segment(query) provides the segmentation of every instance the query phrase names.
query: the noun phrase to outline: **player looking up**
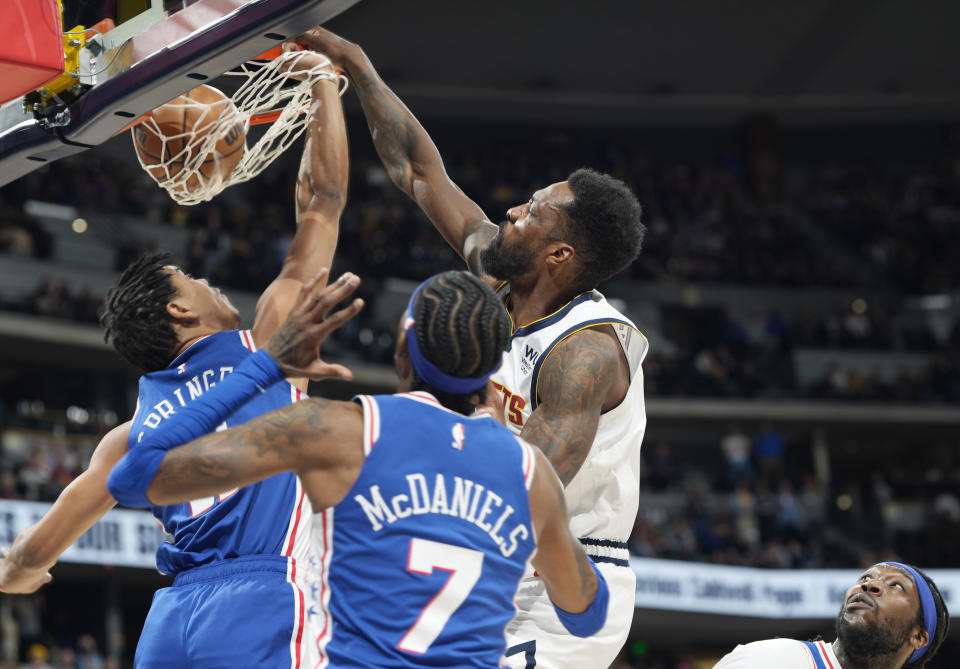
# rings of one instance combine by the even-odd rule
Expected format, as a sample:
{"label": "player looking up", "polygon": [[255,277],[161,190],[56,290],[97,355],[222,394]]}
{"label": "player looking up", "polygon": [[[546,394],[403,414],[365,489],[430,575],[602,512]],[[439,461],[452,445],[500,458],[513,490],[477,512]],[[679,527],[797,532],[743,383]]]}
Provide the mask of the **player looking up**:
{"label": "player looking up", "polygon": [[[311,331],[332,303],[306,295],[265,350],[250,357],[229,379],[172,420],[170,430],[145,437],[143,448],[131,450],[110,476],[110,488],[121,502],[167,504],[249,483],[293,469],[302,481],[314,509],[316,552],[328,566],[329,604],[333,620],[325,653],[333,667],[497,667],[505,647],[504,628],[514,613],[513,596],[531,554],[564,626],[574,634],[590,635],[605,623],[608,590],[602,577],[569,530],[561,486],[544,455],[513,435],[486,412],[474,413],[475,405],[484,398],[488,376],[499,367],[510,329],[505,309],[491,288],[467,272],[448,272],[425,281],[414,293],[402,321],[395,352],[400,394],[356,397],[352,403],[309,399],[223,432],[208,432],[235,406],[283,377],[316,362],[318,344]],[[171,446],[206,431],[208,435],[169,451]]]}
{"label": "player looking up", "polygon": [[783,669],[830,669],[899,669],[903,667],[921,669],[935,655],[949,629],[949,614],[939,590],[930,578],[914,567],[896,562],[882,562],[865,571],[848,591],[835,625],[836,640],[831,643],[775,639],[755,642],[738,646],[715,665],[715,669],[764,669],[773,666]]}
{"label": "player looking up", "polygon": [[499,289],[511,319],[511,339],[502,368],[491,378],[503,398],[508,427],[546,453],[564,485],[572,530],[604,572],[612,590],[608,626],[586,640],[568,636],[549,606],[541,579],[530,573],[517,592],[518,617],[508,626],[507,662],[512,667],[607,667],[615,658],[627,636],[633,618],[635,577],[628,563],[627,541],[638,511],[640,447],[645,425],[641,363],[647,351],[647,340],[625,316],[610,306],[594,287],[628,266],[639,253],[644,232],[639,202],[620,180],[586,169],[577,170],[566,180],[535,191],[528,202],[507,210],[507,220],[498,226],[448,178],[439,152],[422,126],[384,83],[360,48],[319,27],[298,38],[300,44],[325,53],[352,78],[380,157],[392,180],[419,205],[450,245],[465,259],[471,271]]}
{"label": "player looking up", "polygon": [[[48,571],[59,556],[115,504],[106,487],[106,478],[115,463],[147,433],[163,430],[169,417],[226,378],[236,365],[269,339],[291,309],[301,287],[332,260],[346,197],[348,170],[346,133],[336,81],[320,81],[312,87],[311,122],[308,128],[296,186],[297,229],[277,278],[265,289],[258,302],[252,330],[237,330],[238,312],[220,291],[170,265],[167,255],[154,255],[139,259],[126,269],[107,296],[100,316],[107,338],[123,357],[146,373],[141,379],[137,413],[132,420],[114,429],[101,441],[86,472],[68,486],[44,517],[17,537],[8,555],[0,563],[0,587],[7,592],[31,592],[50,580]],[[294,665],[308,657],[315,640],[305,629],[306,608],[300,592],[311,593],[305,568],[309,550],[309,506],[294,475],[284,474],[247,489],[154,511],[174,541],[159,547],[158,568],[183,583],[216,573],[224,600],[243,589],[274,593],[259,619],[233,605],[218,609],[213,595],[197,610],[163,608],[172,595],[157,595],[137,655],[137,666],[249,666],[262,661],[266,666]],[[227,423],[239,422],[299,398],[307,379],[294,379],[292,384],[280,384],[240,409]],[[244,569],[262,564],[263,582],[242,582]],[[224,627],[213,629],[203,623],[203,610],[215,614]],[[348,374],[344,368],[330,367],[329,375]],[[189,625],[177,617],[194,615]]]}

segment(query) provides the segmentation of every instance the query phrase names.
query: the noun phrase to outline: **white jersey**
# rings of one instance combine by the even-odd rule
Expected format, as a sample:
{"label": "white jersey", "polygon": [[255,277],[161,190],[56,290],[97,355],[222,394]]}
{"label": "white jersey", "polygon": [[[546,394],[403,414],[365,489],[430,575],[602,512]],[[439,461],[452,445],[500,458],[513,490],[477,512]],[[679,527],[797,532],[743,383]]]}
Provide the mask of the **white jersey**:
{"label": "white jersey", "polygon": [[830,644],[822,641],[806,642],[789,639],[770,639],[738,646],[715,665],[713,669],[767,669],[772,666],[781,669],[842,669]]}
{"label": "white jersey", "polygon": [[502,664],[513,669],[535,666],[539,669],[581,669],[586,666],[601,669],[612,663],[626,640],[633,617],[636,586],[626,542],[634,525],[639,503],[640,447],[646,423],[641,364],[648,350],[648,342],[629,319],[608,304],[598,291],[580,294],[552,315],[515,330],[501,368],[492,378],[504,398],[507,426],[518,434],[538,404],[537,381],[543,363],[563,339],[587,327],[610,325],[616,332],[629,365],[630,384],[622,404],[601,415],[595,439],[583,465],[564,490],[573,532],[604,574],[611,592],[607,620],[600,632],[583,639],[569,634],[558,620],[541,579],[531,572],[521,583],[515,598],[518,614],[507,626],[507,649]]}
{"label": "white jersey", "polygon": [[595,556],[627,561],[626,543],[635,522],[639,501],[640,447],[646,424],[641,364],[648,350],[648,342],[631,321],[611,306],[598,291],[588,291],[576,297],[555,313],[516,330],[511,339],[501,369],[491,377],[504,397],[507,426],[518,434],[538,404],[537,383],[541,367],[559,343],[570,335],[588,327],[611,325],[617,334],[630,369],[630,384],[624,400],[615,408],[601,415],[594,442],[584,463],[565,491],[572,532],[584,542],[587,552]]}

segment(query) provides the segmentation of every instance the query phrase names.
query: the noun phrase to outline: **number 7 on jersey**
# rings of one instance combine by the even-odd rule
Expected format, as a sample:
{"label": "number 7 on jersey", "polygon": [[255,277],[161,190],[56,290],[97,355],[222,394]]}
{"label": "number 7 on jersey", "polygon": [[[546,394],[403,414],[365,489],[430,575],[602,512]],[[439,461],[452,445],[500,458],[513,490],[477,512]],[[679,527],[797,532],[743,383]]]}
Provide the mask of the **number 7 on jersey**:
{"label": "number 7 on jersey", "polygon": [[479,551],[414,537],[410,542],[407,571],[427,575],[432,574],[434,569],[451,572],[446,583],[424,608],[417,620],[407,631],[397,646],[400,650],[420,654],[424,654],[439,635],[450,618],[465,600],[481,576],[484,554]]}

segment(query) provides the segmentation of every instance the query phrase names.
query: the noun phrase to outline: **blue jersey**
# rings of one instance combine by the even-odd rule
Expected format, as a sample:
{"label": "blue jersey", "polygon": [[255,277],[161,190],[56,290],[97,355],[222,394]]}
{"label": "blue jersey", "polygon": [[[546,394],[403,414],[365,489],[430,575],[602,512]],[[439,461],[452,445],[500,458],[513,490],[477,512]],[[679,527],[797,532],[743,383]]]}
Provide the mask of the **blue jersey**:
{"label": "blue jersey", "polygon": [[487,414],[467,417],[444,408],[428,393],[407,393],[393,396],[358,396],[364,412],[364,464],[356,482],[341,503],[314,516],[314,550],[325,569],[319,602],[328,604],[333,623],[320,626],[317,642],[323,661],[333,667],[497,667],[505,648],[504,627],[515,613],[513,597],[535,545],[528,494],[535,463],[532,449]]}
{"label": "blue jersey", "polygon": [[[171,538],[171,542],[160,545],[157,555],[157,567],[162,573],[174,575],[195,567],[237,557],[255,555],[284,556],[302,560],[309,557],[309,519],[312,512],[297,477],[291,473],[283,473],[249,486],[212,497],[181,504],[153,507],[153,512]],[[165,420],[191,401],[209,390],[255,349],[250,330],[220,332],[200,339],[178,357],[165,369],[144,375],[139,382],[138,404],[128,440],[128,448],[133,450],[150,430],[163,430]],[[302,393],[288,382],[273,385],[241,407],[217,429],[239,424],[300,399]]]}

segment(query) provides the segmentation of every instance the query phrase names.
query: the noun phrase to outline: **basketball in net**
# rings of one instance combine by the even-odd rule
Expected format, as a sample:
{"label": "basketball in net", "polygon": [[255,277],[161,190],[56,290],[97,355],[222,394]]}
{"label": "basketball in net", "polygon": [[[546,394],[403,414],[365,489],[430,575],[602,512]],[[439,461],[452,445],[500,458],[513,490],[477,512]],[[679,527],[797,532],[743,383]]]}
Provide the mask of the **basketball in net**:
{"label": "basketball in net", "polygon": [[[133,141],[140,163],[155,181],[180,205],[193,205],[210,200],[225,188],[254,178],[304,133],[308,123],[313,86],[322,81],[339,81],[341,96],[347,84],[324,55],[306,50],[296,50],[289,42],[224,74],[241,79],[240,87],[229,98],[213,87],[202,85],[158,108],[131,129]],[[255,125],[260,130],[251,137],[247,132]]]}
{"label": "basketball in net", "polygon": [[169,190],[188,196],[206,191],[227,181],[245,154],[246,127],[232,100],[216,88],[206,85],[201,85],[154,110],[151,116],[131,130],[136,151],[141,164],[155,180]]}

